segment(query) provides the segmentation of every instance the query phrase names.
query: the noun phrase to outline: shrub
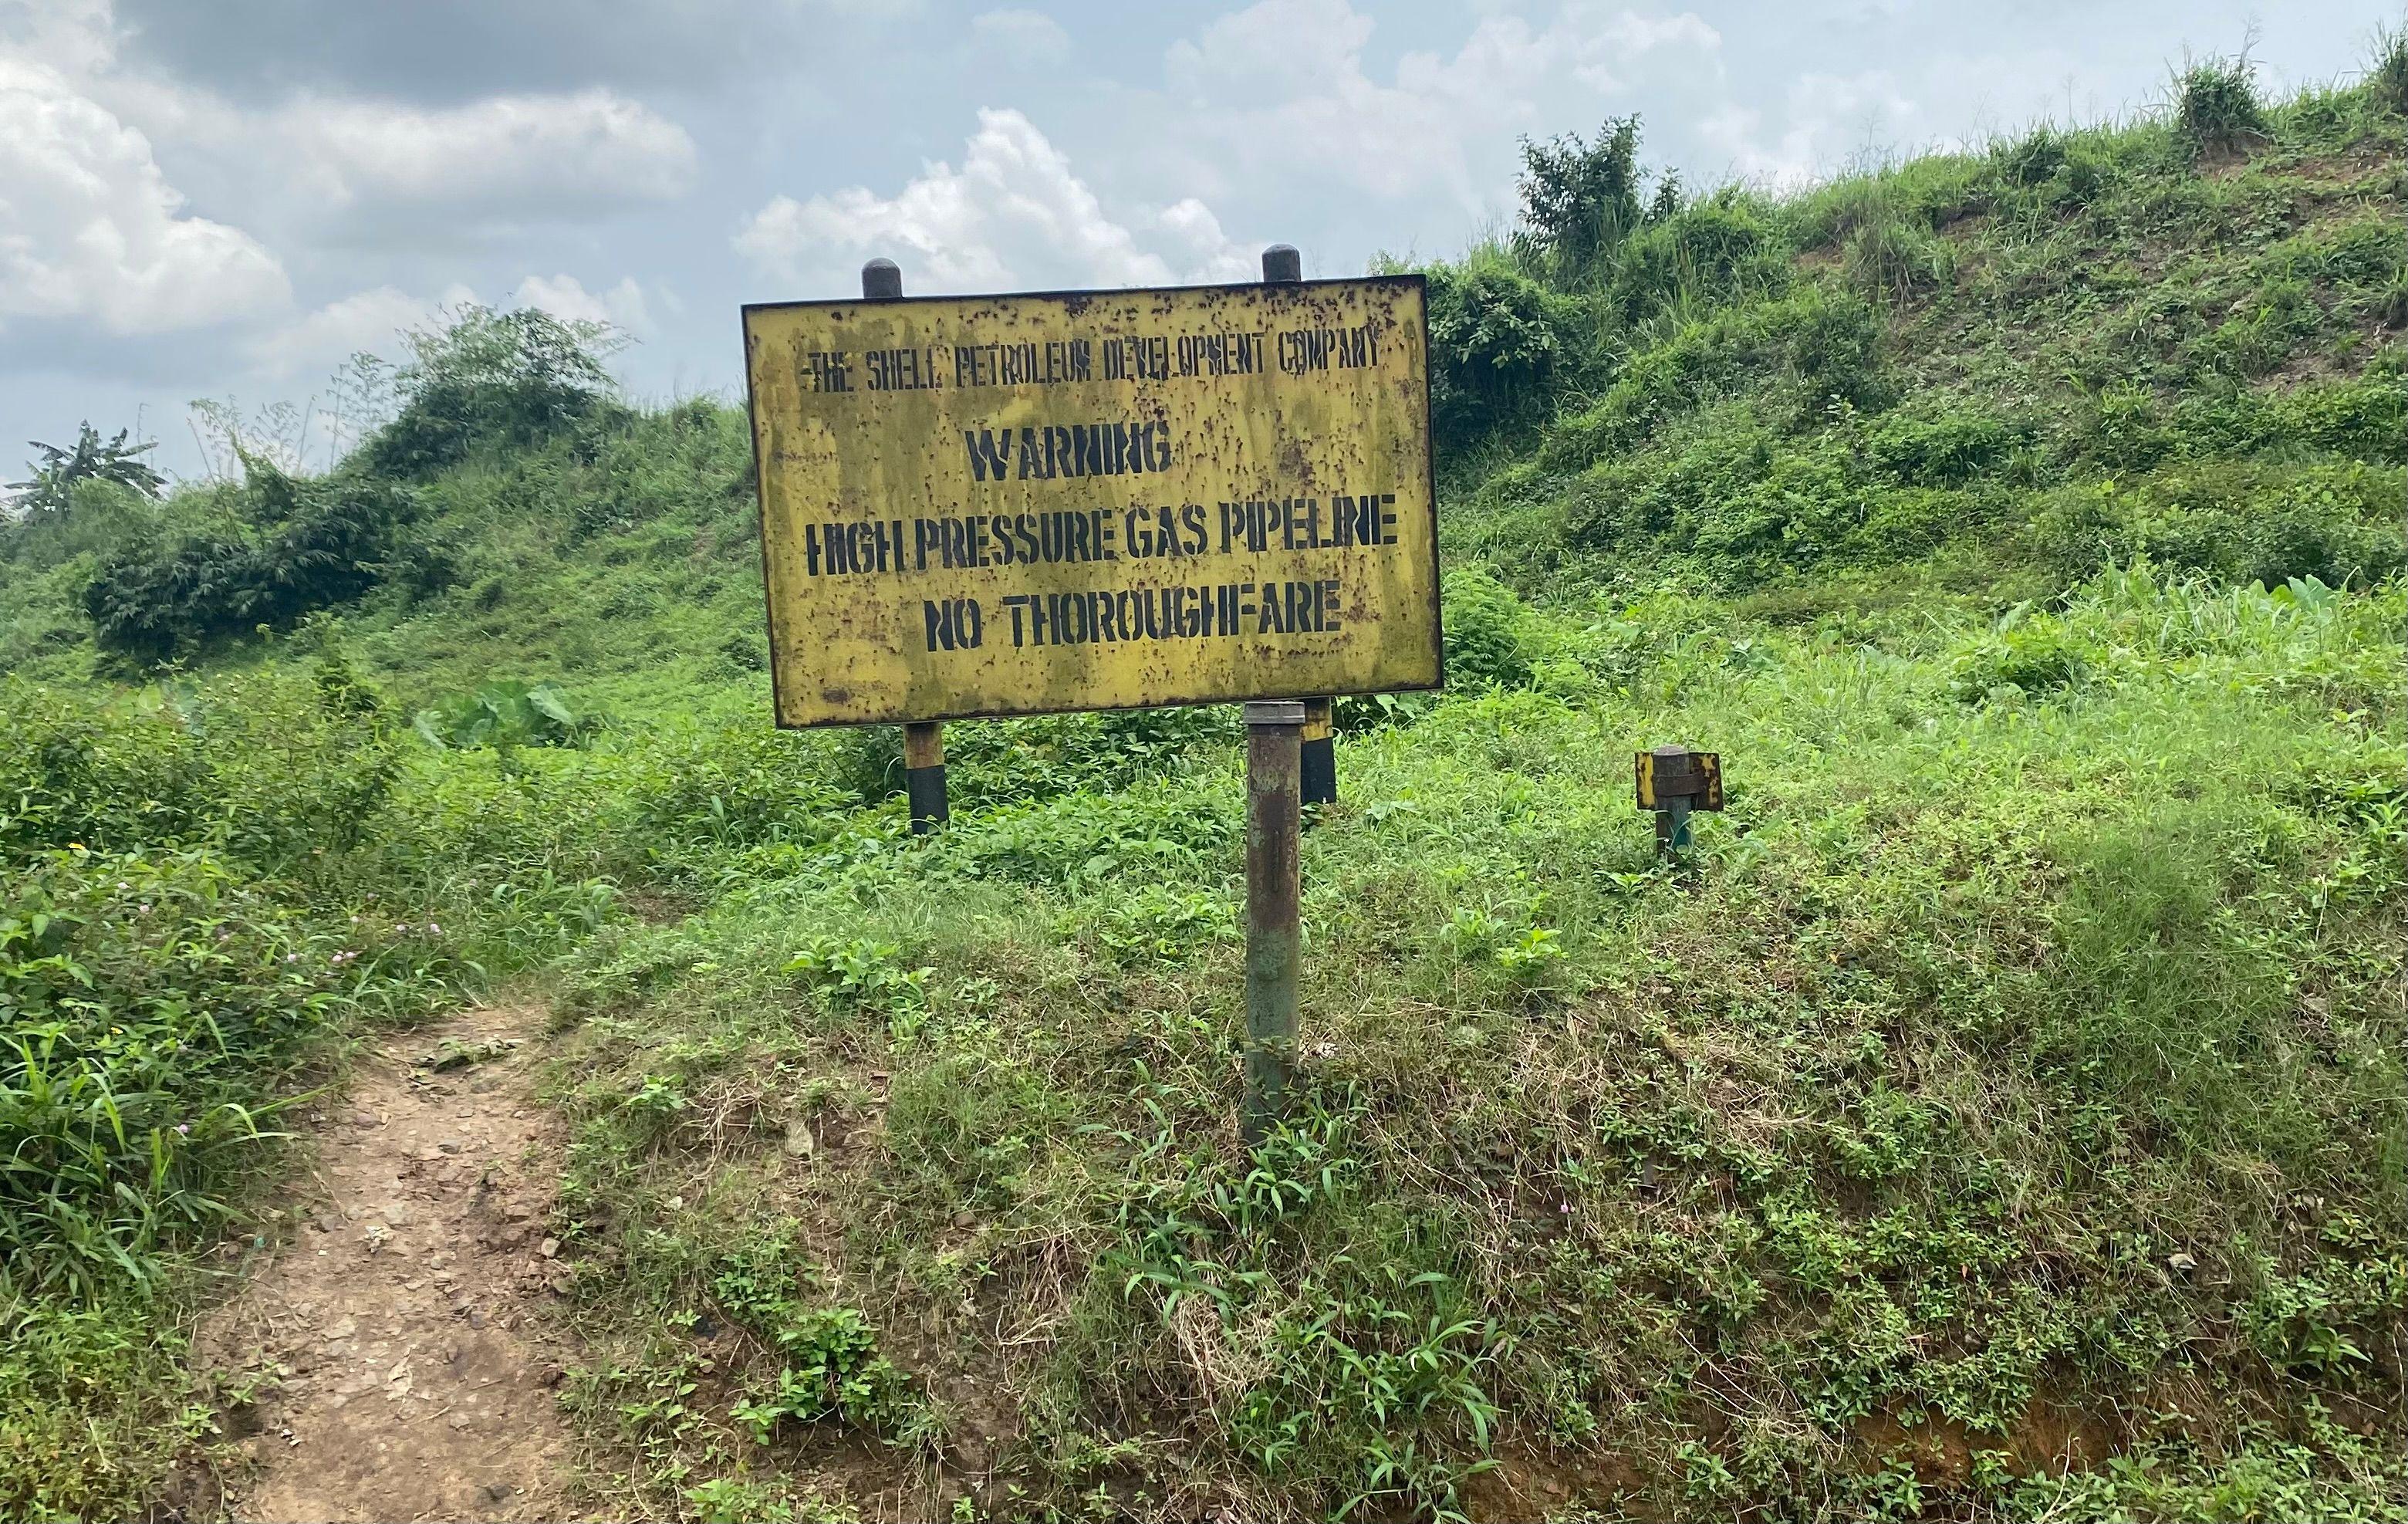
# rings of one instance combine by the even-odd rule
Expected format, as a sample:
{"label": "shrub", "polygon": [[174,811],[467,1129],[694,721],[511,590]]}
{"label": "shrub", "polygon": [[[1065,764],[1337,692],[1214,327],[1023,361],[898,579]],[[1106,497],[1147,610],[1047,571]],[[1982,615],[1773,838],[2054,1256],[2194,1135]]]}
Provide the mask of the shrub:
{"label": "shrub", "polygon": [[401,409],[365,445],[365,465],[376,474],[416,477],[461,460],[481,442],[529,443],[594,417],[605,404],[609,380],[602,363],[616,346],[612,330],[601,323],[565,320],[533,308],[505,312],[471,304],[450,313],[447,325],[413,330],[406,337],[413,356],[394,376]]}
{"label": "shrub", "polygon": [[1446,674],[1450,687],[1523,686],[1530,677],[1529,653],[1526,644],[1526,612],[1519,597],[1483,568],[1475,566],[1451,569],[1444,578],[1443,603]]}
{"label": "shrub", "polygon": [[412,726],[427,743],[445,749],[490,749],[506,752],[517,746],[575,746],[582,743],[599,726],[595,717],[573,711],[562,691],[549,682],[531,684],[516,680],[484,683],[469,693],[449,695],[415,714]]}
{"label": "shrub", "polygon": [[351,475],[307,480],[289,476],[270,464],[247,455],[244,484],[180,505],[106,557],[84,590],[82,602],[101,648],[139,662],[161,662],[260,625],[287,629],[309,612],[348,603],[389,579],[430,581],[437,568],[436,556],[408,537],[420,513],[416,499],[399,488]]}
{"label": "shrub", "polygon": [[2408,26],[2379,26],[2375,36],[2372,63],[2368,74],[2370,95],[2380,108],[2398,114],[2408,114]]}
{"label": "shrub", "polygon": [[1499,429],[1541,420],[1564,381],[1579,370],[1582,352],[1578,307],[1492,256],[1433,268],[1429,273],[1429,318],[1432,352],[1431,413],[1436,444],[1443,453],[1465,450]]}
{"label": "shrub", "polygon": [[94,706],[66,702],[51,691],[14,682],[0,683],[0,860],[79,844],[105,852],[135,851],[155,845],[211,843],[252,867],[275,870],[353,845],[382,806],[397,767],[394,748],[377,713],[340,684],[295,683],[273,672],[180,685],[148,705]]}
{"label": "shrub", "polygon": [[155,1273],[158,1250],[196,1238],[229,1211],[211,1185],[250,1157],[263,1136],[264,1105],[360,974],[341,946],[310,929],[208,852],[194,849],[115,854],[65,849],[32,859],[10,876],[10,904],[0,927],[0,1291],[67,1290],[82,1296]]}
{"label": "shrub", "polygon": [[2173,125],[2176,140],[2190,155],[2235,151],[2265,136],[2266,119],[2255,79],[2255,65],[2244,53],[2230,58],[2191,63],[2176,78]]}
{"label": "shrub", "polygon": [[1750,383],[1786,388],[1799,420],[1819,418],[1833,403],[1871,410],[1887,402],[1887,381],[1880,356],[1880,316],[1862,299],[1809,284],[1777,300],[1764,301],[1685,324],[1669,340],[1634,356],[1597,405],[1579,415],[1560,420],[1541,449],[1541,463],[1552,469],[1576,468],[1648,437],[1663,424],[1722,394]]}
{"label": "shrub", "polygon": [[1887,405],[1891,393],[1881,352],[1882,326],[1878,314],[1865,302],[1808,288],[1790,300],[1768,305],[1765,313],[1765,332],[1777,344],[1788,382],[1795,388],[1801,419],[1816,417],[1836,403],[1862,410],[1876,410]]}
{"label": "shrub", "polygon": [[2243,299],[2224,323],[2186,345],[2186,363],[2194,375],[2221,375],[2243,380],[2258,378],[2277,368],[2320,324],[2325,314],[2305,282],[2286,276],[2267,280]]}
{"label": "shrub", "polygon": [[2279,586],[2295,578],[2314,578],[2329,585],[2368,584],[2399,573],[2404,561],[2397,516],[2405,484],[2400,470],[2360,463],[2304,467],[2218,465],[2211,467],[2168,467],[2129,484],[2103,482],[2056,493],[2033,522],[2042,561],[2068,582],[2084,580],[2103,566],[2143,558],[2231,583]]}
{"label": "shrub", "polygon": [[2000,632],[1957,657],[1950,669],[1950,689],[1962,700],[1975,703],[2007,688],[2035,697],[2077,684],[2091,666],[2089,651],[2059,621],[2050,618],[2027,618],[2028,609],[2018,609],[2002,620]]}
{"label": "shrub", "polygon": [[2091,398],[2077,424],[2077,439],[2083,452],[2110,467],[2133,468],[2149,467],[2174,451],[2181,439],[2175,430],[2168,426],[2154,395],[2145,387],[2127,382],[2109,386]]}
{"label": "shrub", "polygon": [[1641,183],[1643,173],[1638,161],[1639,120],[1633,116],[1608,120],[1592,142],[1570,133],[1542,144],[1521,140],[1524,171],[1517,183],[1527,230],[1519,240],[1525,252],[1550,268],[1560,284],[1578,284],[1645,221]]}
{"label": "shrub", "polygon": [[1954,271],[1954,254],[1949,245],[1928,230],[1901,220],[1885,218],[1868,222],[1850,234],[1842,249],[1842,273],[1852,287],[1870,298],[1901,305],[1915,294],[1945,283]]}
{"label": "shrub", "polygon": [[1615,261],[1609,298],[1625,321],[1637,322],[1687,300],[1727,301],[1752,289],[1776,293],[1786,285],[1789,270],[1772,232],[1750,202],[1727,191],[1653,223],[1626,241]]}
{"label": "shrub", "polygon": [[15,510],[27,515],[64,514],[71,508],[77,484],[86,481],[109,482],[146,497],[155,497],[164,481],[158,472],[137,457],[155,447],[155,440],[128,446],[128,430],[122,429],[104,443],[89,422],[80,424],[77,442],[71,450],[32,440],[44,458],[29,480],[7,484],[20,495],[12,506]]}
{"label": "shrub", "polygon": [[1998,467],[2031,438],[2031,426],[1970,409],[1952,408],[1933,417],[1889,413],[1868,432],[1866,453],[1885,472],[1908,484],[1956,486]]}
{"label": "shrub", "polygon": [[192,1436],[208,1409],[195,1402],[197,1384],[186,1365],[187,1341],[162,1318],[157,1300],[130,1291],[82,1303],[58,1298],[0,1302],[0,1511],[20,1519],[136,1518],[155,1514],[179,1447],[160,1438]]}
{"label": "shrub", "polygon": [[2051,125],[2043,124],[2032,129],[2025,137],[1993,150],[1999,172],[2009,183],[2029,188],[2045,184],[2057,175],[2069,160],[2069,136]]}
{"label": "shrub", "polygon": [[183,727],[167,715],[104,712],[51,690],[12,679],[0,681],[0,857],[65,847],[71,841],[112,850],[180,836],[204,816],[208,791],[206,762]]}

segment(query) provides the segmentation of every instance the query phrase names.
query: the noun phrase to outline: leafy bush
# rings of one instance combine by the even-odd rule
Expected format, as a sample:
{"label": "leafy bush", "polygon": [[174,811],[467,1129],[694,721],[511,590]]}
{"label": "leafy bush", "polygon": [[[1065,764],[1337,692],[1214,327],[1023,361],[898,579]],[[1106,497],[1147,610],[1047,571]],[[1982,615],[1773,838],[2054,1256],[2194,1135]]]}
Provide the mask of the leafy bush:
{"label": "leafy bush", "polygon": [[2408,115],[2408,25],[2382,25],[2377,28],[2369,77],[2372,97],[2380,107],[2397,114]]}
{"label": "leafy bush", "polygon": [[1873,309],[1858,297],[1809,285],[1783,298],[1719,310],[1711,318],[1684,323],[1668,341],[1633,356],[1598,403],[1582,414],[1559,420],[1541,450],[1541,461],[1553,469],[1576,468],[1645,439],[1662,425],[1744,381],[1769,377],[1790,393],[1797,419],[1817,419],[1835,402],[1868,410],[1887,401],[1888,385],[1880,356],[1881,322]]}
{"label": "leafy bush", "polygon": [[2020,607],[2001,620],[1997,634],[1956,657],[1950,670],[1950,688],[1962,701],[1978,702],[2005,688],[2033,697],[2074,685],[2091,670],[2090,652],[2059,620],[2029,617],[2028,607]]}
{"label": "leafy bush", "polygon": [[2257,88],[2255,65],[2245,53],[2231,58],[2191,63],[2176,77],[2173,127],[2177,141],[2191,154],[2232,151],[2265,137],[2268,121]]}
{"label": "leafy bush", "polygon": [[1641,197],[1642,170],[1638,161],[1639,120],[1635,116],[1608,120],[1592,142],[1569,133],[1542,144],[1522,139],[1523,174],[1517,181],[1526,230],[1520,238],[1521,247],[1535,261],[1548,266],[1560,285],[1577,285],[1643,223],[1648,210]]}
{"label": "leafy bush", "polygon": [[575,712],[561,690],[549,682],[534,683],[511,680],[484,683],[469,693],[449,695],[414,715],[413,728],[427,743],[445,749],[490,749],[506,753],[518,746],[580,746],[599,726],[595,716]]}
{"label": "leafy bush", "polygon": [[2355,463],[2346,466],[2167,467],[2128,484],[2104,482],[2053,494],[2033,524],[2042,560],[2069,582],[2086,577],[2103,566],[2143,558],[2170,568],[2203,572],[2222,582],[2278,587],[2294,579],[2314,578],[2330,586],[2366,585],[2398,574],[2404,564],[2398,510],[2408,478],[2397,469]]}
{"label": "leafy bush", "polygon": [[262,625],[287,629],[309,612],[348,603],[388,580],[426,581],[437,568],[432,554],[408,538],[421,510],[409,493],[351,474],[319,479],[294,478],[254,457],[246,457],[244,484],[179,505],[104,559],[83,592],[83,607],[102,648],[140,662],[160,662]]}
{"label": "leafy bush", "polygon": [[112,852],[186,835],[207,816],[210,797],[208,760],[170,712],[107,712],[63,693],[7,678],[0,684],[0,857],[64,848],[74,841]]}
{"label": "leafy bush", "polygon": [[1870,298],[1901,305],[1917,294],[1946,283],[1954,270],[1954,252],[1950,245],[1928,230],[1901,220],[1884,218],[1867,222],[1849,235],[1842,249],[1842,271],[1850,285]]}
{"label": "leafy bush", "polygon": [[1475,566],[1451,569],[1444,578],[1442,603],[1446,675],[1450,687],[1525,686],[1530,678],[1530,662],[1526,641],[1526,611],[1519,597],[1485,569]]}
{"label": "leafy bush", "polygon": [[141,1517],[154,1509],[184,1443],[204,1433],[209,1414],[185,1364],[188,1345],[156,1299],[130,1290],[87,1301],[0,1298],[0,1505],[14,1517],[38,1520]]}
{"label": "leafy bush", "polygon": [[2033,431],[2028,423],[2011,421],[1976,407],[1935,407],[1926,410],[1895,411],[1885,415],[1867,431],[1866,453],[1882,470],[1901,482],[1917,485],[1960,486],[1975,477],[1997,468],[2030,439]]}
{"label": "leafy bush", "polygon": [[1787,283],[1790,269],[1772,231],[1747,199],[1727,191],[1654,222],[1627,239],[1616,256],[1609,292],[1611,301],[1625,321],[1635,323],[1685,303],[1728,302],[1756,291],[1775,295]]}
{"label": "leafy bush", "polygon": [[1719,585],[1746,585],[1806,567],[1837,562],[1881,564],[1923,554],[1953,538],[1982,535],[2001,514],[2006,496],[1985,481],[2015,460],[2021,427],[1980,410],[1934,403],[1909,416],[1854,419],[1821,434],[1800,438],[1779,433],[1742,406],[1727,405],[1676,429],[1668,442],[1591,468],[1563,496],[1551,538],[1574,552],[1623,561],[1656,554],[1679,556]]}
{"label": "leafy bush", "polygon": [[1578,307],[1492,256],[1431,268],[1428,279],[1430,339],[1432,351],[1431,410],[1436,443],[1442,452],[1464,451],[1498,430],[1541,420],[1565,383],[1579,373],[1583,363]]}
{"label": "leafy bush", "polygon": [[2280,367],[2323,323],[2324,313],[2306,282],[2290,277],[2268,280],[2234,305],[2224,321],[2185,347],[2184,362],[2192,374],[2251,380],[2267,374]]}
{"label": "leafy bush", "polygon": [[922,1438],[925,1409],[908,1376],[877,1351],[877,1330],[856,1310],[839,1307],[799,1313],[787,1310],[774,1334],[775,1342],[791,1359],[767,1392],[735,1404],[730,1414],[761,1444],[767,1445],[780,1423],[790,1420],[807,1424],[836,1417],[875,1435],[892,1440]]}
{"label": "leafy bush", "polygon": [[317,932],[209,852],[194,849],[105,854],[71,848],[36,856],[9,875],[9,905],[0,921],[0,1295],[67,1290],[87,1297],[113,1285],[150,1283],[161,1250],[196,1240],[230,1210],[216,1187],[255,1156],[280,1089],[331,1018],[346,1008],[376,966],[376,949]]}
{"label": "leafy bush", "polygon": [[[1241,734],[1235,712],[1225,705],[1179,707],[1032,716],[952,727],[946,736],[950,798],[956,809],[1050,799],[1084,789],[1119,789],[1143,779],[1174,775]],[[904,778],[897,727],[869,726],[847,729],[829,740],[834,755],[823,777],[829,785],[861,802],[874,803],[899,795]]]}
{"label": "leafy bush", "polygon": [[445,326],[412,330],[407,337],[412,358],[394,374],[401,410],[364,445],[363,463],[374,473],[403,478],[421,476],[462,459],[477,445],[489,441],[525,444],[552,435],[596,415],[605,406],[609,381],[603,363],[615,345],[612,332],[605,323],[560,319],[535,307],[504,312],[471,304],[451,313]]}
{"label": "leafy bush", "polygon": [[64,514],[71,508],[77,483],[87,481],[112,483],[145,497],[156,497],[164,481],[158,472],[137,457],[155,448],[155,440],[128,446],[128,430],[122,429],[104,443],[89,422],[80,424],[77,442],[71,450],[31,440],[44,457],[29,480],[7,484],[20,495],[10,507],[26,515]]}
{"label": "leafy bush", "polygon": [[133,851],[159,844],[211,844],[254,869],[275,871],[355,845],[385,801],[399,762],[380,719],[338,685],[293,682],[272,672],[178,684],[150,703],[100,708],[18,681],[0,682],[0,859],[81,844],[105,853]]}
{"label": "leafy bush", "polygon": [[2000,144],[1992,152],[2000,174],[2011,184],[2030,188],[2045,184],[2060,171],[2071,158],[2069,135],[2045,122],[2018,138]]}

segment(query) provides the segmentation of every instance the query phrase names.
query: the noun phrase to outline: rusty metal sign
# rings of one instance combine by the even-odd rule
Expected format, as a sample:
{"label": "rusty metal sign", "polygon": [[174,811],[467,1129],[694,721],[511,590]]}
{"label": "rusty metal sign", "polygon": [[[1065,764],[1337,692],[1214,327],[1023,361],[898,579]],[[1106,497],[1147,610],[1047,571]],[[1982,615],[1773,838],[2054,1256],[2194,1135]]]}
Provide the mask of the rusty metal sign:
{"label": "rusty metal sign", "polygon": [[1431,688],[1441,681],[1435,510],[1429,446],[1426,298],[1418,275],[1291,283],[995,296],[852,300],[747,306],[744,323],[779,725],[906,723],[981,716]]}
{"label": "rusty metal sign", "polygon": [[1684,747],[1667,746],[1634,754],[1637,807],[1645,811],[1664,811],[1678,801],[1683,807],[1719,812],[1725,804],[1718,753],[1690,751]]}

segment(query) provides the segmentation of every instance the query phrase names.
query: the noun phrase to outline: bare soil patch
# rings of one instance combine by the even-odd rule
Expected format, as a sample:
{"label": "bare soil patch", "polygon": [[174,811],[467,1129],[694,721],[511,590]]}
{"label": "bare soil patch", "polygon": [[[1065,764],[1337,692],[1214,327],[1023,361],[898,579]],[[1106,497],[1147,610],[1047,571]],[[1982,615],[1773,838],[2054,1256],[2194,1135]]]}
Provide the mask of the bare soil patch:
{"label": "bare soil patch", "polygon": [[256,1384],[258,1395],[228,1415],[241,1459],[217,1478],[228,1515],[241,1520],[548,1520],[579,1517],[565,1483],[570,1442],[553,1397],[566,1359],[538,1313],[564,1272],[543,1227],[556,1180],[556,1122],[532,1097],[538,1012],[480,1009],[388,1043],[360,1062],[347,1097],[322,1108],[313,1167],[300,1182],[290,1231],[204,1327],[197,1352],[230,1391]]}

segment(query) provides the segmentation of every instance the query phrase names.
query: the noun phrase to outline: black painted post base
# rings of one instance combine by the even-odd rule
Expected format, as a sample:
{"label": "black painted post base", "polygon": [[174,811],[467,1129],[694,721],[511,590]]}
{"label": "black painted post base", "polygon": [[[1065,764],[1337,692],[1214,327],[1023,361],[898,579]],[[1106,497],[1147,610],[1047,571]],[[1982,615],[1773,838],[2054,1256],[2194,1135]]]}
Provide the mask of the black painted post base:
{"label": "black painted post base", "polygon": [[1299,766],[1300,802],[1305,805],[1335,803],[1338,795],[1334,751],[1334,731],[1331,698],[1321,697],[1305,699]]}
{"label": "black painted post base", "polygon": [[950,817],[940,723],[906,724],[904,739],[905,779],[910,819],[910,829],[913,835],[925,835]]}

